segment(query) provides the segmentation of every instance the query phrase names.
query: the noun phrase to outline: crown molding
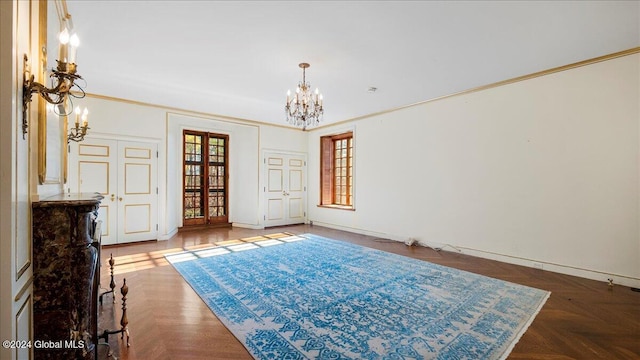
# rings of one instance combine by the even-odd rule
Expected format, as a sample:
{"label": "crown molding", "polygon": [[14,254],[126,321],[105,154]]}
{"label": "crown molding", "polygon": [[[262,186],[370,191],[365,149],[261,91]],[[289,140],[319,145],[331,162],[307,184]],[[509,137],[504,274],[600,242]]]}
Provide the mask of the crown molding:
{"label": "crown molding", "polygon": [[321,125],[306,131],[315,131],[319,129],[355,121],[380,115],[424,104],[458,96],[486,90],[511,84],[544,76],[585,66],[622,57],[640,53],[640,47],[636,47],[630,49],[597,57],[582,61],[545,70],[513,78],[489,84],[434,98],[398,107],[377,112],[348,119],[333,123]]}

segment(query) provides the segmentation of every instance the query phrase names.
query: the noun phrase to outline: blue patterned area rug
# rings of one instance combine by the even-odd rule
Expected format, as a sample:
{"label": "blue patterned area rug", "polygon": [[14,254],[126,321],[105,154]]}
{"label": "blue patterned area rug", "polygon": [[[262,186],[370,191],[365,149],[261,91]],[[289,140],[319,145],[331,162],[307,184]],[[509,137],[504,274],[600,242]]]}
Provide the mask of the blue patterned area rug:
{"label": "blue patterned area rug", "polygon": [[365,247],[308,234],[265,241],[168,254],[167,258],[217,316],[257,359],[505,359],[551,293],[536,289]]}

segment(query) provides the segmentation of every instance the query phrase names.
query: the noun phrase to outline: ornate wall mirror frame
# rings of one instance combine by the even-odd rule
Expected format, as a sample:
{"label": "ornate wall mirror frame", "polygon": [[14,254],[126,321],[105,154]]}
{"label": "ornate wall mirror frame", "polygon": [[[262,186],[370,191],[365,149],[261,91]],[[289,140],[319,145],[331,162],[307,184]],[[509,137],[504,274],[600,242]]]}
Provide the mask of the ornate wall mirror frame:
{"label": "ornate wall mirror frame", "polygon": [[[66,139],[67,129],[67,116],[59,116],[44,99],[39,98],[38,103],[38,178],[40,184],[64,184],[67,180],[67,143]],[[47,67],[56,62],[57,51],[52,51],[57,48],[58,43],[56,35],[60,30],[66,18],[71,16],[67,13],[66,0],[57,0],[53,1],[39,0],[39,41],[40,50],[38,63],[32,66],[39,66],[36,70],[39,75],[41,83],[48,84]],[[64,107],[69,106],[65,102]]]}

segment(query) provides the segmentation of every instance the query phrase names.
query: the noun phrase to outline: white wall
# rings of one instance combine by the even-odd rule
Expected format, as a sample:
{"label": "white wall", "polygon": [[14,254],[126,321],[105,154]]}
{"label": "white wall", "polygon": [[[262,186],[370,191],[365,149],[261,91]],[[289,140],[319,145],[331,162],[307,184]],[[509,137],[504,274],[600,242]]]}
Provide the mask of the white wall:
{"label": "white wall", "polygon": [[[158,222],[159,228],[158,237],[164,239],[168,238],[166,226],[166,182],[162,180],[166,178],[166,153],[165,140],[166,128],[165,124],[166,110],[159,107],[145,105],[137,103],[96,97],[90,95],[80,99],[73,99],[73,105],[88,109],[89,128],[87,138],[99,138],[158,143],[158,162],[157,166],[159,195],[158,200]],[[86,91],[90,90],[90,82],[88,82]],[[74,122],[71,117],[69,121]]]}
{"label": "white wall", "polygon": [[639,54],[627,56],[490,89],[447,98],[351,122],[355,130],[355,172],[356,212],[314,207],[318,202],[319,135],[335,130],[330,127],[312,131],[309,141],[310,176],[309,183],[310,220],[324,225],[403,240],[411,236],[430,246],[452,245],[466,253],[531,266],[540,264],[545,269],[604,280],[612,276],[615,282],[638,286],[640,279],[639,185]]}
{"label": "white wall", "polygon": [[308,133],[298,129],[282,127],[262,125],[260,128],[260,147],[264,150],[277,150],[291,152],[306,152],[307,148],[307,135]]}
{"label": "white wall", "polygon": [[[90,130],[88,131],[89,136],[97,134],[104,135],[115,135],[127,137],[161,139],[164,137],[166,131],[165,126],[166,110],[160,107],[143,105],[138,103],[96,97],[89,95],[82,99],[73,99],[74,104],[82,108],[87,107],[89,112],[88,117]],[[90,91],[90,82],[85,90]]]}
{"label": "white wall", "polygon": [[[308,133],[298,128],[291,128],[279,126],[270,126],[264,125],[260,127],[260,144],[261,152],[259,172],[260,176],[259,185],[259,189],[263,190],[259,192],[260,200],[260,204],[258,209],[259,217],[259,224],[258,228],[262,228],[265,226],[264,221],[266,214],[265,204],[266,204],[265,196],[266,196],[265,190],[267,185],[266,164],[266,160],[267,153],[281,153],[302,155],[306,157]],[[307,200],[305,201],[305,213],[309,205]],[[306,166],[307,170],[310,166]]]}
{"label": "white wall", "polygon": [[[229,181],[230,199],[229,220],[236,226],[250,228],[260,228],[264,226],[263,194],[260,190],[264,183],[264,166],[261,155],[263,151],[267,150],[298,153],[304,153],[307,147],[306,134],[300,130],[255,123],[229,120],[209,116],[169,113],[167,119],[167,142],[169,151],[168,162],[168,174],[175,174],[167,179],[168,199],[168,219],[175,218],[175,226],[182,226],[181,210],[182,206],[181,176],[182,156],[182,130],[189,129],[228,134],[230,150],[229,157]],[[172,229],[173,223],[169,219],[168,228]]]}
{"label": "white wall", "polygon": [[[465,253],[532,266],[535,261],[546,269],[599,279],[614,278],[615,282],[640,286],[640,172],[638,160],[640,130],[639,55],[635,54],[512,84],[452,97],[309,132],[118,100],[90,96],[75,103],[90,108],[90,135],[136,140],[141,138],[159,142],[160,239],[168,239],[181,224],[180,163],[182,129],[190,128],[231,134],[231,196],[230,219],[236,226],[263,227],[263,167],[260,157],[266,150],[308,154],[308,218],[318,224],[403,240],[412,236],[425,244],[459,249]],[[316,208],[319,197],[319,136],[349,130],[355,131],[355,211]],[[28,176],[32,189],[3,189],[22,199],[43,189],[33,185],[37,174],[32,152],[27,168],[4,169],[12,164],[3,156],[3,169],[15,179]],[[28,201],[2,208],[3,215],[28,212]],[[28,237],[28,224],[20,223],[19,228]],[[11,116],[13,126],[18,117],[5,111],[2,117]],[[90,79],[86,90],[90,93]]]}
{"label": "white wall", "polygon": [[260,224],[258,211],[260,198],[258,193],[259,171],[259,126],[254,124],[220,120],[211,117],[207,117],[169,113],[167,119],[167,127],[169,156],[167,160],[169,177],[167,179],[168,201],[168,227],[171,231],[175,226],[182,227],[182,161],[183,157],[182,136],[182,131],[187,129],[212,132],[229,135],[229,221],[238,226],[256,227]]}
{"label": "white wall", "polygon": [[266,149],[290,152],[305,153],[307,147],[306,134],[298,130],[217,116],[175,110],[164,107],[90,95],[83,99],[74,100],[75,104],[89,109],[89,137],[115,138],[119,139],[157,141],[159,145],[158,175],[159,193],[159,239],[167,239],[174,235],[182,224],[182,182],[181,178],[182,156],[182,130],[189,129],[229,134],[230,154],[230,197],[229,220],[236,226],[259,228],[263,226],[262,194],[259,190],[262,183],[262,172],[261,151]]}

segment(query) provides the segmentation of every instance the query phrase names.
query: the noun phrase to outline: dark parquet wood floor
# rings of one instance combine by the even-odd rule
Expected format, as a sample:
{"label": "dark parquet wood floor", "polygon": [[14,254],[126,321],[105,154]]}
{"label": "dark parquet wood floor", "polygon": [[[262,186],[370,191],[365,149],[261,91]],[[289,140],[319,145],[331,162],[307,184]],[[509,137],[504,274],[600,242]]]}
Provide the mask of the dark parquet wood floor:
{"label": "dark parquet wood floor", "polygon": [[[115,278],[119,289],[125,277],[129,286],[127,308],[132,345],[127,348],[117,334],[109,338],[115,358],[133,360],[163,359],[252,359],[244,347],[220,322],[191,288],[163,257],[164,253],[241,240],[250,241],[253,237],[284,232],[296,234],[313,233],[415,258],[508,281],[551,291],[551,296],[532,324],[510,354],[509,359],[640,359],[640,293],[623,286],[614,286],[611,290],[606,283],[468,256],[453,252],[438,251],[425,247],[408,247],[398,242],[314,226],[299,225],[289,227],[255,230],[236,228],[217,229],[180,232],[170,240],[104,248],[102,252],[102,287],[109,286],[108,258],[111,253],[116,261]],[[116,305],[107,294],[100,316],[100,328],[118,328],[120,319],[121,295],[116,290]]]}

